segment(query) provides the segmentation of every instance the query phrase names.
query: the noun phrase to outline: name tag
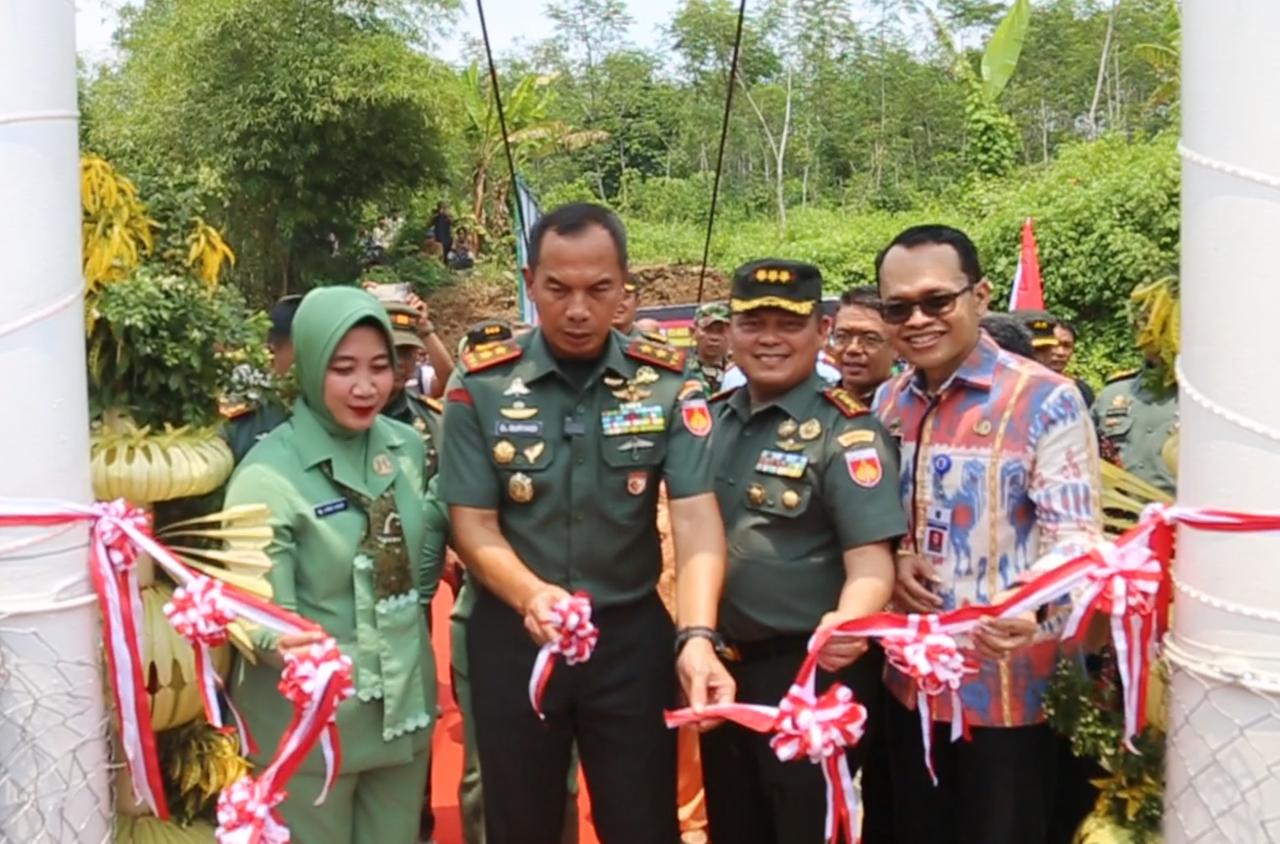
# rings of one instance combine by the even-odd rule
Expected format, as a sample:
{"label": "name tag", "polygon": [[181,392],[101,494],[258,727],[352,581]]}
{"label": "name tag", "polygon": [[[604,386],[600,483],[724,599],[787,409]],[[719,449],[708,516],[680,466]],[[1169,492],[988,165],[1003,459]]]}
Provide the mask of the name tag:
{"label": "name tag", "polygon": [[930,556],[939,557],[945,556],[945,548],[950,529],[950,510],[946,508],[935,507],[928,509],[925,535],[925,553]]}
{"label": "name tag", "polygon": [[314,513],[317,518],[324,518],[337,513],[345,511],[349,508],[350,504],[348,500],[344,498],[320,504],[314,508]]}
{"label": "name tag", "polygon": [[614,436],[649,433],[663,433],[666,429],[664,410],[661,405],[644,405],[637,403],[626,403],[617,408],[603,411],[601,415],[602,419],[602,429],[605,436]]}
{"label": "name tag", "polygon": [[759,456],[754,471],[764,474],[796,479],[803,477],[808,461],[807,455],[800,453],[796,453],[773,450],[763,450]]}
{"label": "name tag", "polygon": [[539,420],[519,421],[501,421],[496,422],[496,436],[536,436],[541,437],[543,433],[543,422]]}

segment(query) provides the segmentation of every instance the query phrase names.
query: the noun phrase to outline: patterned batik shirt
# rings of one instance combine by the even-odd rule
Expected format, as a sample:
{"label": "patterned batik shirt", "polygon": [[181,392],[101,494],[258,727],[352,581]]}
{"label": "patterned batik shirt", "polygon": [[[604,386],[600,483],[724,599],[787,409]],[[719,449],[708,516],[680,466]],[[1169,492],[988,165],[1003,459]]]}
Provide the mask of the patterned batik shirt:
{"label": "patterned batik shirt", "polygon": [[[922,376],[909,369],[880,388],[875,412],[901,447],[900,492],[910,525],[902,550],[915,551],[932,562],[940,581],[934,588],[946,611],[970,605],[987,605],[1026,578],[1066,562],[1099,539],[1100,487],[1096,434],[1075,384],[1034,362],[1003,350],[985,334],[959,369],[932,398],[924,389]],[[1069,608],[1064,603],[1048,609],[1035,642],[999,661],[970,654],[979,671],[967,679],[960,692],[966,720],[974,726],[1022,726],[1043,721],[1043,696],[1061,650],[1056,639]],[[904,704],[915,707],[914,683],[889,666],[885,683]],[[941,695],[933,707],[936,719],[950,721],[950,696]]]}

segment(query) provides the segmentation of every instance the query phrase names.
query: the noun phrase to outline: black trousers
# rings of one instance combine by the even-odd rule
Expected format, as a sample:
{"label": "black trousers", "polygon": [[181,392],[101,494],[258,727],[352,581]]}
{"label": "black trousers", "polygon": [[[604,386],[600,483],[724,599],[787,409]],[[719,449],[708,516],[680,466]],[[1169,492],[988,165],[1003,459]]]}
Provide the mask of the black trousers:
{"label": "black trousers", "polygon": [[934,723],[932,739],[934,767],[940,782],[935,788],[925,767],[919,714],[903,705],[891,694],[884,695],[893,779],[894,821],[897,841],[913,844],[1047,844],[1051,799],[1056,779],[1054,736],[1048,725],[1007,728],[972,728],[970,741],[950,742],[950,724]]}
{"label": "black trousers", "polygon": [[[860,700],[868,711],[868,724],[860,746],[862,750],[861,762],[862,844],[897,844],[893,823],[892,778],[884,710],[885,699],[891,695],[881,682],[876,682]],[[859,660],[859,665],[866,663],[865,670],[873,672],[877,678],[882,677],[885,660],[884,651],[878,642],[872,640],[867,654]]]}
{"label": "black trousers", "polygon": [[481,589],[467,628],[467,647],[479,757],[483,774],[486,839],[489,844],[559,844],[571,747],[576,741],[590,797],[595,828],[605,844],[673,844],[679,840],[676,815],[675,732],[666,728],[662,714],[675,700],[672,622],[655,593],[631,605],[596,609],[592,616],[601,633],[591,660],[573,667],[559,662],[543,696],[546,721],[540,721],[529,704],[528,683],[537,650],[516,611]]}
{"label": "black trousers", "polygon": [[[769,745],[769,738],[733,724],[725,724],[701,736],[702,762],[711,841],[722,844],[822,844],[827,806],[825,781],[820,767],[804,759],[780,762]],[[787,692],[803,660],[806,637],[793,637],[744,650],[743,661],[727,663],[736,682],[738,702],[776,705]],[[857,700],[867,706],[880,686],[879,667],[863,658],[835,676],[819,671],[815,684],[819,694],[837,680],[852,688]],[[857,771],[864,750],[861,745],[848,751],[851,773]]]}

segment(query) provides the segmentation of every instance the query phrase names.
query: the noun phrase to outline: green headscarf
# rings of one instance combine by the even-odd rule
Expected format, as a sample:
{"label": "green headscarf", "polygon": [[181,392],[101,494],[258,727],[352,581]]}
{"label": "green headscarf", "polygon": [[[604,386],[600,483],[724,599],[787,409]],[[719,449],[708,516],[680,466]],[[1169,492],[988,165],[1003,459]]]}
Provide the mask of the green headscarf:
{"label": "green headscarf", "polygon": [[[308,416],[330,438],[335,471],[352,478],[368,478],[370,471],[367,456],[369,432],[345,429],[334,418],[324,403],[324,384],[329,363],[345,335],[358,324],[371,322],[381,330],[386,338],[389,353],[394,358],[391,324],[381,303],[365,291],[347,287],[328,287],[313,290],[304,297],[292,323],[292,338],[295,351],[295,366],[301,395],[294,408],[294,414]],[[383,423],[380,415],[374,425]]]}

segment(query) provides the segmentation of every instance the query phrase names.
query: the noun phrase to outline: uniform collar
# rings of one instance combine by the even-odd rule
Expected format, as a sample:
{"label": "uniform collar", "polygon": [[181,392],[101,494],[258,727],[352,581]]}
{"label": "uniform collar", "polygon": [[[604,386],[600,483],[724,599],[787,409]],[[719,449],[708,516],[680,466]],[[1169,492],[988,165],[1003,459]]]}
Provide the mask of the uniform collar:
{"label": "uniform collar", "polygon": [[[953,375],[944,383],[938,392],[943,393],[953,384],[959,384],[983,391],[990,391],[994,382],[996,369],[1000,358],[1001,348],[982,330],[977,344]],[[927,395],[923,372],[917,370],[911,380],[913,390],[922,395]]]}
{"label": "uniform collar", "polygon": [[[561,370],[558,361],[552,352],[540,327],[530,333],[521,364],[518,368],[526,382],[532,382],[551,374],[556,374],[567,384],[573,383]],[[606,342],[602,355],[596,360],[593,372],[587,383],[595,382],[606,370],[629,378],[629,371],[623,345],[628,342],[626,336],[613,329]]]}
{"label": "uniform collar", "polygon": [[393,457],[389,452],[400,448],[404,443],[393,423],[379,415],[367,435],[367,449],[357,449],[364,454],[356,454],[355,441],[337,441],[322,426],[312,410],[305,401],[298,401],[294,407],[292,420],[295,433],[295,445],[304,469],[311,469],[326,461],[330,463],[334,479],[343,485],[375,497],[383,492],[394,481],[396,461],[392,459],[393,472],[379,476],[369,465],[376,456],[382,454]]}
{"label": "uniform collar", "polygon": [[814,369],[805,380],[777,398],[752,410],[748,384],[741,387],[728,399],[730,407],[744,420],[773,407],[777,407],[793,419],[801,419],[810,415],[812,398],[816,393],[820,393],[827,387]]}

